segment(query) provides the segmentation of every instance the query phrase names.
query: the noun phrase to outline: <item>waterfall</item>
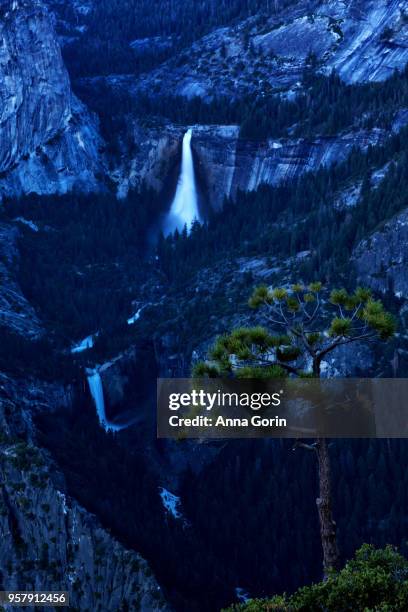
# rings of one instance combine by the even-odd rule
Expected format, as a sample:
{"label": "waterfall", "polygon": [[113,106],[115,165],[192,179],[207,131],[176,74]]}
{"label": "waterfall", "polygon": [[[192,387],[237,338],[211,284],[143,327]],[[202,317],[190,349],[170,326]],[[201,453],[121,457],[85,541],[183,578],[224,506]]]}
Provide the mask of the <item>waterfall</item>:
{"label": "waterfall", "polygon": [[125,428],[125,426],[119,426],[108,422],[106,415],[103,388],[101,376],[97,370],[93,370],[88,376],[88,382],[91,395],[95,404],[96,409],[100,424],[106,431],[119,431]]}
{"label": "waterfall", "polygon": [[72,347],[71,352],[73,354],[80,353],[90,349],[93,348],[94,344],[94,340],[98,335],[98,333],[89,336],[79,342]]}
{"label": "waterfall", "polygon": [[172,233],[177,229],[181,231],[186,224],[188,231],[195,220],[201,222],[198,207],[198,200],[196,186],[193,157],[191,145],[192,133],[192,128],[185,133],[183,140],[181,169],[175,196],[168,214],[164,223],[164,233],[166,236]]}

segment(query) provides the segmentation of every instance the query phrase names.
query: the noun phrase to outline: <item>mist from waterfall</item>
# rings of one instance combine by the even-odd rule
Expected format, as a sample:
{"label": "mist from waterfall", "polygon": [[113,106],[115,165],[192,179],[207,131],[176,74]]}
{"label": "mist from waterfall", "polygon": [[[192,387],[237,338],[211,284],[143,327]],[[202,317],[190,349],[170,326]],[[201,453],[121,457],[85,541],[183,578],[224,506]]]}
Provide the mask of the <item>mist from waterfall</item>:
{"label": "mist from waterfall", "polygon": [[91,395],[94,401],[100,425],[107,431],[117,432],[127,427],[127,425],[123,426],[115,425],[108,421],[106,414],[103,388],[101,376],[97,370],[93,370],[88,376],[88,382]]}
{"label": "mist from waterfall", "polygon": [[175,196],[168,214],[165,219],[163,231],[165,236],[172,233],[177,229],[181,232],[186,224],[189,231],[194,221],[201,221],[198,206],[198,200],[191,143],[193,130],[189,129],[184,135],[182,149],[182,158],[181,169]]}

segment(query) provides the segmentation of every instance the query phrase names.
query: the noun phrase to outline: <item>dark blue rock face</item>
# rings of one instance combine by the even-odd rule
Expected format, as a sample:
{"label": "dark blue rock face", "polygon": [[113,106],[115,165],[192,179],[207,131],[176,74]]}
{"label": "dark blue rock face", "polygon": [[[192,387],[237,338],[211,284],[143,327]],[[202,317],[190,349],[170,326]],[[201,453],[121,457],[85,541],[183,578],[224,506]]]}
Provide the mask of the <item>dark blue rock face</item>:
{"label": "dark blue rock face", "polygon": [[87,191],[97,188],[96,173],[101,169],[98,157],[99,138],[95,121],[86,109],[72,93],[68,74],[62,59],[60,47],[55,34],[52,17],[40,2],[16,0],[5,4],[0,22],[0,36],[2,41],[0,59],[0,196],[34,192],[42,194],[53,193],[64,193],[76,187]]}

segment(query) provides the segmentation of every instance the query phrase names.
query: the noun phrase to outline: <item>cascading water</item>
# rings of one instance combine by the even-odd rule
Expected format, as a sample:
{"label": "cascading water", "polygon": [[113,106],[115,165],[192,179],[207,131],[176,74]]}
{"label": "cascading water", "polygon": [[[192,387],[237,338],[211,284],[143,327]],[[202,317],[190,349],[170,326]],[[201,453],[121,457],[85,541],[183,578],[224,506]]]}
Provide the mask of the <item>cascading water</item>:
{"label": "cascading water", "polygon": [[72,347],[71,352],[73,354],[80,353],[90,349],[93,348],[95,338],[97,338],[100,332],[96,332],[98,333],[89,336],[79,342]]}
{"label": "cascading water", "polygon": [[106,431],[111,431],[116,432],[124,429],[127,425],[123,426],[115,425],[109,422],[108,421],[106,415],[102,379],[97,369],[88,374],[88,382],[91,395],[94,401],[100,424]]}
{"label": "cascading water", "polygon": [[194,221],[201,221],[198,206],[198,200],[191,143],[193,130],[189,129],[185,134],[183,140],[181,170],[174,199],[172,203],[170,211],[166,217],[164,224],[164,233],[166,236],[172,233],[177,229],[181,232],[186,225],[189,231]]}

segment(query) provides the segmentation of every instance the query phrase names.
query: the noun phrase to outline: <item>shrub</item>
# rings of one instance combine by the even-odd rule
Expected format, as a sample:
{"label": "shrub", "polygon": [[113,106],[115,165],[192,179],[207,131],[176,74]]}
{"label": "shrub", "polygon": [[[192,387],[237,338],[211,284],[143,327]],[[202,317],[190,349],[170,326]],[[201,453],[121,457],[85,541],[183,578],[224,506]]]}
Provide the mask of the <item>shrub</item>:
{"label": "shrub", "polygon": [[301,612],[315,611],[340,612],[344,611],[363,612],[374,611],[379,612],[404,611],[408,609],[408,561],[392,547],[388,546],[384,549],[376,549],[371,545],[364,544],[357,552],[354,558],[346,564],[341,571],[332,573],[327,580],[313,585],[301,588],[291,596],[276,596],[269,600],[252,600],[245,604],[235,605],[229,608],[229,612],[268,612],[275,610]]}

